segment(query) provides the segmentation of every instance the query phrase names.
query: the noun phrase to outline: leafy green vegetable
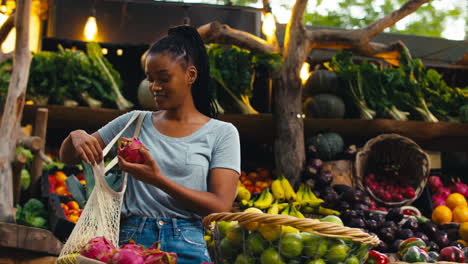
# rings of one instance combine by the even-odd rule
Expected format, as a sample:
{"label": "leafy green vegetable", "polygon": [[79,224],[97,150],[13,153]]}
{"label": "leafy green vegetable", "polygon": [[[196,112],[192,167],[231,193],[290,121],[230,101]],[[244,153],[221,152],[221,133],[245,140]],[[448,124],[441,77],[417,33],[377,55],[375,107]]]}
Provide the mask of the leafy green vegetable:
{"label": "leafy green vegetable", "polygon": [[252,84],[253,79],[250,52],[235,46],[225,49],[218,44],[210,44],[208,50],[210,66],[210,73],[211,77],[218,82],[221,86],[234,101],[242,113],[247,114],[257,114],[258,112],[251,106],[250,101],[253,87]]}
{"label": "leafy green vegetable", "polygon": [[31,177],[29,171],[26,169],[22,169],[21,172],[21,186],[23,190],[27,190],[29,187],[31,181]]}
{"label": "leafy green vegetable", "polygon": [[91,62],[96,68],[101,75],[104,80],[112,89],[116,101],[115,101],[119,110],[127,110],[133,107],[133,104],[127,100],[122,96],[121,89],[122,85],[120,75],[113,67],[103,55],[101,47],[98,43],[91,42],[86,45],[87,49],[87,53]]}
{"label": "leafy green vegetable", "polygon": [[30,226],[39,228],[48,229],[47,216],[47,212],[46,208],[42,202],[38,199],[32,198],[25,203],[23,207],[19,205],[17,206],[16,221],[18,224]]}
{"label": "leafy green vegetable", "polygon": [[363,88],[363,77],[359,67],[359,65],[354,64],[350,53],[344,51],[340,51],[333,57],[331,62],[324,65],[331,70],[335,71],[340,79],[346,82],[348,87],[345,89],[345,93],[351,98],[352,98],[353,102],[358,109],[360,113],[360,118],[368,120],[372,119],[376,116],[376,112],[368,106]]}
{"label": "leafy green vegetable", "polygon": [[8,91],[9,84],[12,71],[12,65],[13,63],[12,58],[10,58],[0,64],[0,103],[5,102]]}

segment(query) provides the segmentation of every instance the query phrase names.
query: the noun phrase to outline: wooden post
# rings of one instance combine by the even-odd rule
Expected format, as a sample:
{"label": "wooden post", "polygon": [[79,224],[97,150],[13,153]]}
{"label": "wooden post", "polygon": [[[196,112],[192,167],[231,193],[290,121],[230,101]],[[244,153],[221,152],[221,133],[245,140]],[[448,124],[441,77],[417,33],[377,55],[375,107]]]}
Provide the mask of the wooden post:
{"label": "wooden post", "polygon": [[13,183],[13,187],[14,205],[18,204],[20,200],[21,194],[21,172],[25,166],[27,162],[27,157],[22,153],[15,155],[15,160],[12,167]]}
{"label": "wooden post", "polygon": [[0,126],[0,141],[4,143],[0,145],[0,222],[14,222],[13,207],[13,191],[11,162],[12,162],[18,134],[17,131],[19,127],[22,116],[25,98],[25,93],[29,74],[29,70],[31,59],[31,54],[29,48],[29,31],[31,8],[31,0],[17,0],[17,6],[15,23],[16,33],[16,42],[15,46],[13,70],[9,85],[7,97]]}
{"label": "wooden post", "polygon": [[31,182],[30,191],[32,197],[37,196],[37,192],[38,190],[37,185],[40,184],[40,178],[42,174],[43,163],[43,159],[41,158],[39,154],[44,151],[45,145],[46,134],[48,118],[48,108],[38,108],[36,113],[36,117],[34,125],[34,130],[33,135],[41,138],[42,140],[40,150],[36,152],[33,161],[31,171]]}

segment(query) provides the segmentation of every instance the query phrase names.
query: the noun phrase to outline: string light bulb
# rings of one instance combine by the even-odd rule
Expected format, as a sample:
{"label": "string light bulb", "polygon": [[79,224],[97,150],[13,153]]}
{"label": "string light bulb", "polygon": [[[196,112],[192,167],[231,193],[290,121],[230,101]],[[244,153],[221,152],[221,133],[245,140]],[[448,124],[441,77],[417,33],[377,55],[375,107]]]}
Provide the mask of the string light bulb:
{"label": "string light bulb", "polygon": [[276,24],[275,19],[272,13],[270,12],[269,12],[265,14],[263,21],[262,28],[262,32],[267,38],[268,39],[272,39],[276,31]]}
{"label": "string light bulb", "polygon": [[89,16],[91,17],[88,17],[84,30],[84,35],[86,40],[88,41],[92,41],[96,40],[98,29],[96,19],[94,16]]}
{"label": "string light bulb", "polygon": [[303,86],[307,81],[310,75],[310,64],[306,62],[304,62],[300,71],[300,77],[302,81]]}

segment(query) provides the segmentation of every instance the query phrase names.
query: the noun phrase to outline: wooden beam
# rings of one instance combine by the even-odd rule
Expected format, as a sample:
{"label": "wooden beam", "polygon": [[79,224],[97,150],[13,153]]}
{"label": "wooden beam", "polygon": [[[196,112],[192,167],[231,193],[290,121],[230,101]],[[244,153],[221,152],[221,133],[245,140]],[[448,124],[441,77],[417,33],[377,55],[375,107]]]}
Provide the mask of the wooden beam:
{"label": "wooden beam", "polygon": [[29,34],[31,7],[31,0],[17,0],[17,4],[15,24],[16,32],[16,39],[13,69],[9,85],[7,97],[0,126],[0,141],[4,143],[0,145],[0,181],[2,184],[0,186],[0,221],[5,222],[11,222],[14,220],[13,211],[13,201],[12,178],[11,162],[16,144],[17,130],[19,128],[24,105],[26,87],[29,75],[29,70],[31,59],[31,54],[29,48]]}

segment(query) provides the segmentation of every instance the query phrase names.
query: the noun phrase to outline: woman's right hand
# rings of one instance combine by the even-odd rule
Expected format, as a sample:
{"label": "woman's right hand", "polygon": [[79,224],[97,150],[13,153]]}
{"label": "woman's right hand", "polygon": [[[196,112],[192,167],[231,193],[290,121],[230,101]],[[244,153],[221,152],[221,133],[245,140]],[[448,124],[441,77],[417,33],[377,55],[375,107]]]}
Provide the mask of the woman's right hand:
{"label": "woman's right hand", "polygon": [[91,164],[100,163],[103,159],[102,149],[97,139],[83,130],[75,130],[70,133],[70,137],[72,144],[80,158],[87,163]]}

